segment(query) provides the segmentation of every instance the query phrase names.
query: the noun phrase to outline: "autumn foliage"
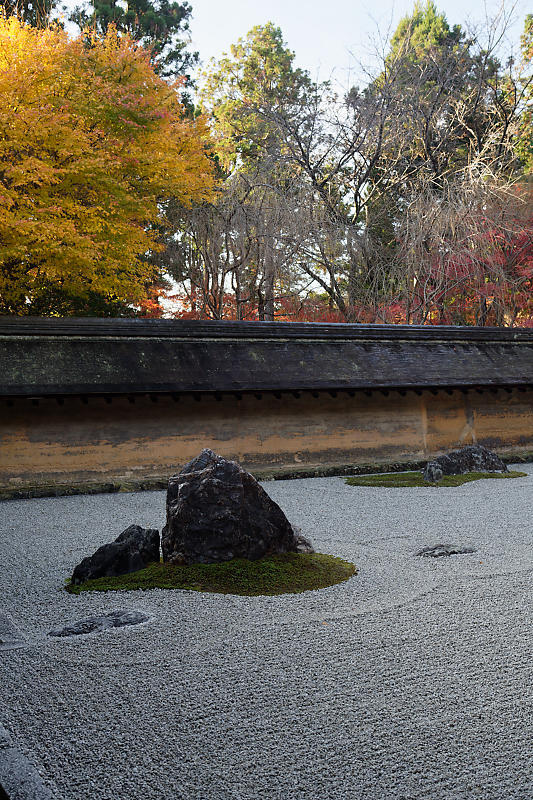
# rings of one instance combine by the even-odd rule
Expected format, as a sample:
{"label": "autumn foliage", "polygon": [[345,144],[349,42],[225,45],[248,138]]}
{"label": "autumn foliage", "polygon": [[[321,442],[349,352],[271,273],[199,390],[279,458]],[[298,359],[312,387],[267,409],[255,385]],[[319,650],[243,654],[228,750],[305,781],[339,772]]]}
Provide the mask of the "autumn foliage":
{"label": "autumn foliage", "polygon": [[145,52],[110,28],[104,38],[80,37],[72,41],[60,28],[35,29],[12,17],[0,21],[0,312],[25,313],[34,296],[49,287],[79,295],[91,292],[129,302],[142,298],[155,273],[146,255],[157,247],[153,228],[164,213],[165,199],[173,197],[185,204],[209,198],[213,187],[212,167],[205,151],[206,130],[202,119],[186,119],[175,88],[156,75]]}
{"label": "autumn foliage", "polygon": [[[526,17],[521,59],[504,70],[495,53],[500,36],[497,18],[480,34],[449,23],[433,2],[419,5],[400,24],[368,85],[338,96],[329,83],[317,83],[294,63],[295,57],[275,25],[256,26],[200,78],[198,98],[208,120],[179,103],[185,85],[162,80],[164,62],[186,51],[177,34],[192,10],[187,3],[171,5],[182,13],[173,28],[175,50],[168,52],[170,30],[151,25],[166,9],[150,2],[128,4],[115,29],[103,3],[93,4],[91,27],[75,39],[31,15],[32,3],[23,4],[23,18],[39,28],[0,16],[0,314],[181,317],[412,324],[533,325],[533,198],[531,118],[533,16]],[[148,13],[144,21],[134,11],[142,7]]]}

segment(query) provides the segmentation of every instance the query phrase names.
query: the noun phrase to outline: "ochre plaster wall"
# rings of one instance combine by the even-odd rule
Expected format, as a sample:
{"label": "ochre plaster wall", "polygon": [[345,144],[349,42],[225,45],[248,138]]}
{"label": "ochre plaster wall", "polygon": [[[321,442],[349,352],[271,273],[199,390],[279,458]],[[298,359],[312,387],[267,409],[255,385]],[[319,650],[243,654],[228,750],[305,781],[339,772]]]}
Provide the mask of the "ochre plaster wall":
{"label": "ochre plaster wall", "polygon": [[533,450],[533,391],[502,391],[405,392],[339,393],[334,397],[324,392],[316,397],[305,391],[298,397],[285,393],[278,399],[272,395],[223,396],[220,400],[206,394],[199,400],[185,396],[176,401],[167,396],[159,396],[156,403],[148,397],[137,397],[133,403],[123,396],[106,403],[105,398],[90,398],[86,404],[79,398],[67,398],[61,406],[54,400],[40,400],[36,406],[26,399],[0,405],[0,486],[141,478],[170,475],[206,446],[255,470],[287,467],[377,464],[421,459],[475,440],[506,453]]}

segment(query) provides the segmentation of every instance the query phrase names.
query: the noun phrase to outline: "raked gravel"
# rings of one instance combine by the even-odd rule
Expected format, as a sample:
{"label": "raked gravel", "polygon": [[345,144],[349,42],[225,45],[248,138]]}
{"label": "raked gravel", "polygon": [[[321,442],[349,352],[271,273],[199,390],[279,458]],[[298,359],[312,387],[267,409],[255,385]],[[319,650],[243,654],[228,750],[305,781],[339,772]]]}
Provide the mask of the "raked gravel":
{"label": "raked gravel", "polygon": [[[117,494],[13,501],[0,504],[0,608],[25,636],[27,647],[0,652],[0,721],[24,756],[38,769],[55,800],[464,800],[533,800],[532,664],[533,466],[527,479],[474,482],[450,489],[349,487],[339,478],[267,482],[263,486],[319,549],[356,562],[360,573],[344,584],[305,594],[254,598],[174,591],[67,594],[61,588],[76,563],[133,523],[162,529],[165,493]],[[145,612],[151,619],[142,625],[67,639],[47,638],[48,630],[93,615],[121,609]],[[476,553],[433,559],[415,557],[420,548],[441,542],[475,547]]]}

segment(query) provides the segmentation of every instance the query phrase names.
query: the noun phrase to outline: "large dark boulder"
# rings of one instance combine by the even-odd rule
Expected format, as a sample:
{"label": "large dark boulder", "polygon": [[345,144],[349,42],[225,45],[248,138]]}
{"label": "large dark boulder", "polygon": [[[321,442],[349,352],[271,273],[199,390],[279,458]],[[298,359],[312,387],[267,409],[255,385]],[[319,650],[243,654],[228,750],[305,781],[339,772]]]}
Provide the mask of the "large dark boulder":
{"label": "large dark boulder", "polygon": [[466,446],[461,449],[439,456],[428,463],[423,471],[424,480],[432,483],[437,482],[445,475],[451,475],[464,474],[470,472],[507,472],[507,468],[503,461],[494,453],[481,445],[476,444]]}
{"label": "large dark boulder", "polygon": [[137,525],[131,525],[118,536],[115,541],[101,546],[93,555],[82,560],[80,564],[75,567],[72,577],[72,583],[78,584],[92,578],[116,576],[133,572],[142,569],[152,562],[160,562],[160,542],[159,531],[152,529],[145,529]]}
{"label": "large dark boulder", "polygon": [[235,558],[257,559],[270,554],[300,551],[310,544],[294,531],[281,509],[267,494],[253,477],[235,462],[224,459],[207,448],[169,481],[167,496],[167,523],[162,532],[163,561],[178,564],[223,562]]}

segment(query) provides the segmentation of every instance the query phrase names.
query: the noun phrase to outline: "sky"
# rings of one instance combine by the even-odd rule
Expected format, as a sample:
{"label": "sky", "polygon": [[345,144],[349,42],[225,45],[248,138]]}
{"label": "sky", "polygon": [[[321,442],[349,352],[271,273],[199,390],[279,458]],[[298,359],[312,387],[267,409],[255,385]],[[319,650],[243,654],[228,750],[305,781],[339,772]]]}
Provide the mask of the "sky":
{"label": "sky", "polygon": [[[217,58],[253,27],[270,21],[281,28],[286,42],[295,53],[295,65],[309,70],[313,79],[325,80],[332,78],[341,87],[347,88],[355,82],[363,82],[358,62],[371,66],[377,43],[393,31],[401,18],[412,11],[414,0],[397,0],[393,3],[379,0],[191,0],[192,12],[191,29],[192,49],[197,50],[204,65],[213,57]],[[436,0],[437,8],[446,14],[449,24],[479,23],[488,16],[493,17],[501,7],[499,0]],[[504,47],[507,53],[512,47],[517,51],[525,17],[531,10],[531,0],[517,0],[513,15],[515,19]],[[506,7],[509,11],[513,6],[509,3]]]}

